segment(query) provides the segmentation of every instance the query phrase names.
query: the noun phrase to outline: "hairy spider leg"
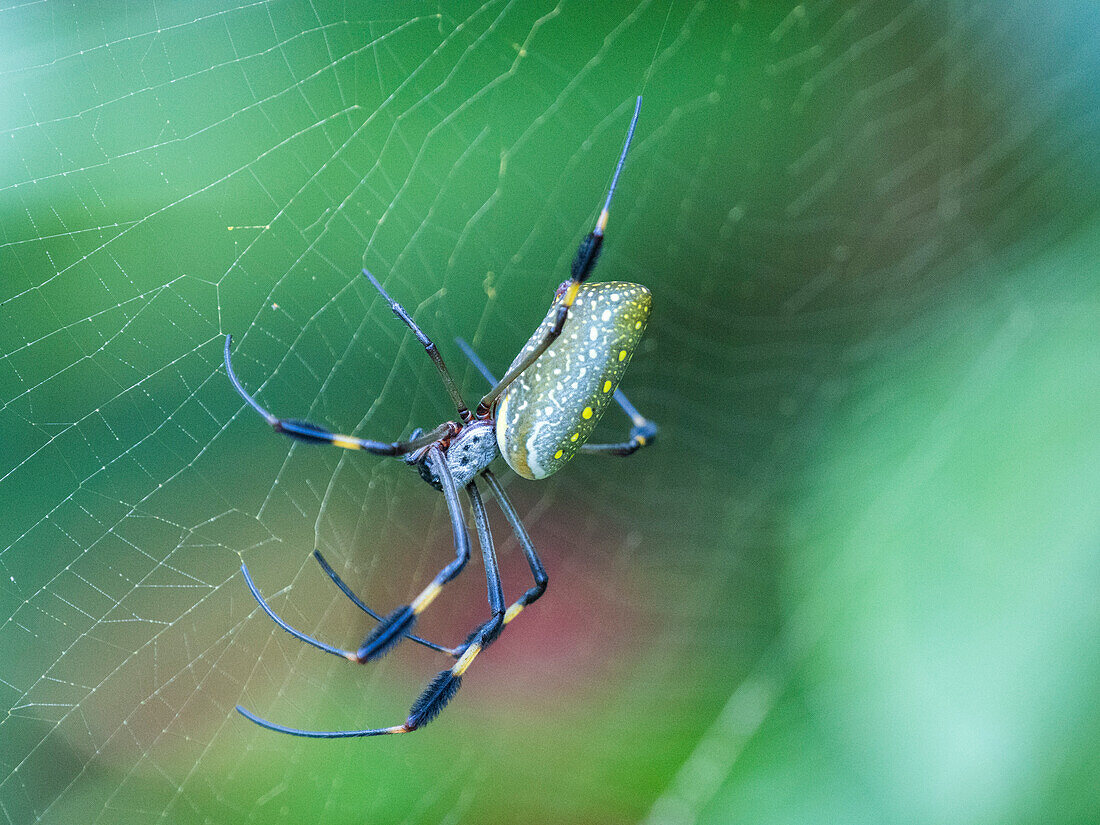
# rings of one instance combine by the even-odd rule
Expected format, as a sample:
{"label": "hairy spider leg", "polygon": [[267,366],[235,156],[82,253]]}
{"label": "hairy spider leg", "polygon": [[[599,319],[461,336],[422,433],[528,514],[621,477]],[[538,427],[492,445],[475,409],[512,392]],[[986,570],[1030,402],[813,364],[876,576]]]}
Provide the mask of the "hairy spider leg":
{"label": "hairy spider leg", "polygon": [[365,267],[362,272],[389,304],[392,310],[413,332],[435,365],[443,383],[455,406],[462,421],[467,421],[472,417],[455,383],[450,375],[436,346],[431,340],[418,326],[407,311],[385,291],[379,282]]}
{"label": "hairy spider leg", "polygon": [[420,614],[434,601],[445,585],[456,577],[470,558],[470,542],[455,483],[445,456],[439,446],[431,445],[425,459],[438,475],[451,519],[455,550],[455,558],[442,569],[411,603],[397,608],[387,615],[364,640],[355,654],[355,661],[364,662],[381,657],[395,646],[411,628]]}
{"label": "hairy spider leg", "polygon": [[[348,651],[317,640],[294,628],[275,613],[263,598],[253,581],[245,564],[240,567],[247,583],[256,600],[272,620],[288,633],[321,650],[357,663],[362,663],[380,657],[404,637],[417,617],[438,594],[442,587],[460,572],[470,555],[469,541],[453,480],[441,451],[436,446],[429,451],[429,456],[441,478],[451,516],[456,558],[448,564],[412,603],[398,608],[380,621],[356,651]],[[450,649],[416,638],[419,642],[442,652],[453,653]],[[376,614],[355,598],[356,604],[377,618]],[[327,572],[332,569],[326,563],[322,563]],[[338,586],[342,583],[335,577]],[[344,592],[352,596],[349,589]]]}
{"label": "hairy spider leg", "polygon": [[232,368],[231,359],[232,336],[227,334],[224,351],[224,360],[227,373],[234,387],[242,398],[267,421],[275,431],[304,442],[318,444],[327,444],[345,449],[366,451],[377,455],[398,456],[413,452],[429,445],[441,438],[457,432],[458,426],[453,422],[445,422],[430,432],[406,442],[381,442],[332,432],[318,425],[300,419],[281,419],[273,415],[258,403],[253,396],[246,391]]}
{"label": "hairy spider leg", "polygon": [[485,506],[475,483],[471,481],[466,485],[482,551],[486,576],[488,600],[491,612],[490,618],[472,631],[467,638],[463,652],[453,666],[438,673],[420,695],[410,710],[405,726],[410,732],[429,723],[441,712],[457,692],[461,685],[462,677],[476,656],[497,638],[504,624],[506,611],[498,564]]}
{"label": "hairy spider leg", "polygon": [[[628,440],[614,443],[585,444],[579,449],[581,453],[604,455],[627,456],[654,442],[659,431],[658,425],[653,421],[645,418],[628,399],[621,389],[616,388],[613,397],[617,404],[633,423]],[[455,338],[456,344],[487,381],[491,385],[497,382],[492,373],[468,342],[461,338]]]}
{"label": "hairy spider leg", "polygon": [[510,369],[504,376],[480,401],[477,407],[477,416],[486,417],[500,396],[516,378],[542,355],[559,336],[581,285],[590,275],[598,259],[608,220],[611,201],[633,137],[643,98],[638,97],[626,138],[608,193],[607,198],[594,227],[580,244],[571,266],[571,275],[560,302],[554,324],[548,329],[542,342],[529,353],[527,357]]}
{"label": "hairy spider leg", "polygon": [[[455,695],[461,685],[462,676],[476,656],[496,639],[507,618],[499,570],[486,510],[476,485],[471,481],[466,487],[478,532],[484,562],[491,617],[471,633],[458,660],[452,667],[437,674],[413,704],[405,723],[389,727],[338,731],[321,731],[297,729],[271,722],[237,705],[236,710],[257,725],[278,732],[306,738],[343,738],[387,735],[412,732],[432,721]],[[274,620],[294,635],[329,652],[340,653],[338,649],[319,643],[290,628],[264,606]]]}
{"label": "hairy spider leg", "polygon": [[[313,555],[326,574],[355,606],[377,621],[382,621],[383,617],[365,604],[339,576],[319,551],[315,549]],[[413,634],[406,634],[406,638],[421,645],[456,658],[460,653],[460,649],[447,647],[427,640]]]}

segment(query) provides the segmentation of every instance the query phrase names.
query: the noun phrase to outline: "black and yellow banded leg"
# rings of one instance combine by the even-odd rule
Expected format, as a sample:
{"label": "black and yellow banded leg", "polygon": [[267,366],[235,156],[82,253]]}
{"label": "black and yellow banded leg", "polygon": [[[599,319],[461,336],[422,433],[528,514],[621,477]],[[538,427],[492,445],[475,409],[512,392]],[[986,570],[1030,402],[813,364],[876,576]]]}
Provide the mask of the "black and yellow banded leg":
{"label": "black and yellow banded leg", "polygon": [[[342,738],[380,736],[412,732],[432,721],[456,694],[461,685],[462,677],[475,658],[497,638],[506,619],[503,593],[497,561],[486,510],[476,485],[472,481],[467,487],[476,524],[484,562],[491,617],[471,634],[460,656],[453,666],[437,674],[414,703],[405,722],[399,725],[379,728],[337,731],[318,731],[293,728],[271,722],[256,715],[239,705],[235,708],[244,716],[258,725],[277,732],[308,738]],[[257,598],[275,621],[298,637],[326,651],[346,656],[347,652],[320,643],[291,629],[269,610],[257,592]],[[490,484],[497,487],[494,480]]]}
{"label": "black and yellow banded leg", "polygon": [[420,614],[438,597],[444,586],[459,574],[470,557],[470,543],[454,480],[444,455],[438,446],[431,446],[425,459],[439,478],[451,520],[456,558],[443,568],[410,604],[399,607],[384,617],[366,638],[355,653],[354,660],[358,662],[366,662],[380,657],[389,651],[408,634]]}
{"label": "black and yellow banded leg", "polygon": [[[364,603],[342,579],[322,555],[319,550],[315,549],[313,555],[326,574],[355,606],[375,620],[381,622],[384,618]],[[462,648],[450,648],[430,641],[408,632],[405,636],[410,640],[425,647],[429,648],[456,658],[460,655]]]}
{"label": "black and yellow banded leg", "polygon": [[511,622],[522,610],[542,596],[548,586],[548,577],[531,540],[514,508],[500,483],[492,472],[487,469],[480,473],[492,490],[500,507],[522,548],[536,583],[530,588],[516,601],[506,609],[503,620],[504,624]]}
{"label": "black and yellow banded leg", "polygon": [[474,659],[498,637],[507,619],[503,592],[496,555],[486,510],[476,484],[472,481],[466,486],[477,530],[485,568],[488,600],[491,614],[489,619],[473,631],[468,638],[463,652],[453,666],[440,672],[424,690],[411,709],[404,726],[409,732],[425,725],[437,716],[458,691],[462,677]]}
{"label": "black and yellow banded leg", "polygon": [[283,419],[276,417],[259,404],[253,396],[246,391],[233,370],[231,362],[231,335],[227,335],[224,350],[225,367],[233,386],[244,400],[265,419],[275,431],[304,442],[318,444],[326,444],[349,450],[363,450],[377,455],[396,456],[416,451],[449,434],[454,434],[460,428],[453,422],[446,422],[433,430],[407,442],[381,442],[332,432],[321,426],[299,419]]}
{"label": "black and yellow banded leg", "polygon": [[633,137],[642,101],[639,95],[620,157],[603,207],[592,230],[587,234],[580,244],[571,265],[570,279],[563,284],[554,322],[548,329],[542,341],[530,350],[524,359],[508,370],[501,380],[494,385],[478,403],[477,416],[484,416],[492,409],[493,405],[510,384],[544,353],[560,335],[582,283],[588,279],[598,260],[609,218],[610,205]]}
{"label": "black and yellow banded leg", "polygon": [[238,712],[259,726],[278,732],[306,738],[345,738],[379,736],[413,732],[433,720],[456,694],[461,685],[462,676],[483,647],[480,642],[472,642],[453,667],[439,673],[416,700],[404,724],[380,728],[336,731],[320,731],[299,729],[277,724],[256,715],[240,705],[235,706]]}
{"label": "black and yellow banded leg", "polygon": [[407,718],[403,724],[380,728],[334,731],[319,731],[293,728],[275,723],[258,716],[240,705],[236,705],[236,710],[255,724],[273,731],[306,738],[321,738],[325,739],[380,736],[413,732],[427,724],[437,716],[455,695],[460,687],[463,675],[484,646],[480,641],[469,643],[466,650],[452,668],[440,672],[424,690],[413,705]]}

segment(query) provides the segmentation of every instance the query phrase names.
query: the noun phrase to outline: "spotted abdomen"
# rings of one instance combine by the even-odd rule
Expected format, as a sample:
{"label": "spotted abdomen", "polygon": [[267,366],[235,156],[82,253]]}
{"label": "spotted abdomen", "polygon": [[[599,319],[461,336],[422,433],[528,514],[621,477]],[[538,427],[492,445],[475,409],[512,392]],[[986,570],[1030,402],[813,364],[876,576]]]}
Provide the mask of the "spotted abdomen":
{"label": "spotted abdomen", "polygon": [[[644,331],[651,307],[651,293],[641,285],[623,282],[582,284],[559,338],[508,387],[499,400],[496,416],[496,439],[503,457],[517,474],[530,479],[546,478],[567,462],[588,439],[607,406]],[[555,317],[557,302],[512,364],[518,363],[543,339]]]}

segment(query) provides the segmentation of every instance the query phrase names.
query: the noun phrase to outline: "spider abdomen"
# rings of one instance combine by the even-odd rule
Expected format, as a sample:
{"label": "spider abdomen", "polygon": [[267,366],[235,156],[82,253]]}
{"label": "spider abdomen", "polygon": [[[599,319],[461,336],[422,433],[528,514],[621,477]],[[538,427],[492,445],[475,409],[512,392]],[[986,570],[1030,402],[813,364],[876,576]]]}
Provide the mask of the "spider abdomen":
{"label": "spider abdomen", "polygon": [[[545,478],[558,470],[587,441],[606,408],[645,329],[651,306],[651,293],[642,285],[624,282],[582,284],[559,338],[507,388],[499,400],[496,415],[496,440],[501,453],[514,472],[529,479]],[[557,300],[544,320],[512,364],[520,363],[544,338],[557,313]]]}

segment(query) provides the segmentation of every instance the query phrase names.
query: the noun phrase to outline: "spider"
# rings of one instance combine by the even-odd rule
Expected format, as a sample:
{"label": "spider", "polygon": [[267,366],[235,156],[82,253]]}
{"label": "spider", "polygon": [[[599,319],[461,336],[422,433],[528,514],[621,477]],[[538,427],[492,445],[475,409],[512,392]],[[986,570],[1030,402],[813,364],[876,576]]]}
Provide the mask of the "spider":
{"label": "spider", "polygon": [[[337,731],[302,730],[270,722],[237,705],[237,710],[252,722],[280,733],[313,738],[363,737],[413,732],[434,719],[454,696],[469,665],[521,611],[544,594],[549,579],[522,522],[489,465],[500,454],[517,474],[533,480],[548,477],[578,452],[626,456],[653,442],[658,427],[639,413],[617,387],[648,320],[651,298],[645,286],[621,282],[586,284],[602,245],[612,197],[630,146],[642,102],[639,96],[602,211],[593,230],[582,240],[571,267],[571,277],[559,286],[548,314],[499,382],[463,339],[456,342],[492,386],[473,411],[468,408],[435,345],[366,268],[362,272],[415,335],[434,364],[458,414],[458,421],[447,421],[427,432],[415,430],[408,440],[388,443],[338,434],[305,420],[277,418],[245,390],[230,364],[231,334],[226,336],[224,356],[228,376],[237,392],[275,431],[301,441],[402,458],[446,498],[456,555],[411,602],[382,617],[365,605],[316,549],[313,554],[323,571],[354,604],[378,622],[356,650],[344,650],[308,636],[279,617],[263,598],[243,563],[240,570],[258,604],[277,625],[296,638],[326,652],[359,664],[382,657],[404,638],[455,658],[455,663],[435,676],[413,705],[404,723],[388,727]],[[416,620],[465,566],[470,556],[470,541],[458,495],[460,486],[467,492],[486,571],[490,618],[471,631],[463,643],[450,649],[412,634]],[[535,583],[511,606],[506,606],[485,506],[474,477],[480,476],[488,486],[523,550]],[[633,422],[629,439],[620,443],[586,444],[612,397]]]}

